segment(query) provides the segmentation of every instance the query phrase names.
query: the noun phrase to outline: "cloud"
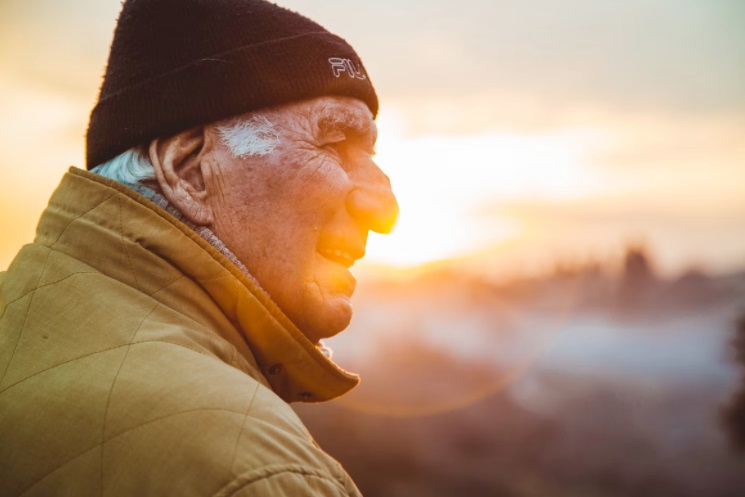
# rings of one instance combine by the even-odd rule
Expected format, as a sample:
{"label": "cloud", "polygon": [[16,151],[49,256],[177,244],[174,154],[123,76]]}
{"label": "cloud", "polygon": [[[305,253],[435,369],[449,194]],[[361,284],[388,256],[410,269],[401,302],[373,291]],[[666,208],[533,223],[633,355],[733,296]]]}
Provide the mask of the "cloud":
{"label": "cloud", "polygon": [[745,4],[738,0],[630,0],[537,0],[522,2],[504,0],[422,1],[379,0],[375,2],[318,2],[297,0],[283,2],[308,12],[350,40],[360,52],[378,88],[388,97],[411,97],[424,94],[450,97],[483,94],[528,95],[540,102],[589,103],[605,106],[700,112],[745,112],[745,29]]}
{"label": "cloud", "polygon": [[[423,95],[456,98],[475,94],[530,98],[541,103],[583,104],[697,112],[745,112],[745,29],[745,5],[739,0],[628,0],[535,0],[524,2],[501,0],[418,0],[338,1],[286,0],[279,2],[312,17],[350,41],[361,54],[380,92],[387,98],[406,98]],[[3,0],[0,10],[0,67],[26,77],[89,93],[97,89],[120,4],[118,0],[78,0],[72,3],[49,0]]]}
{"label": "cloud", "polygon": [[118,1],[82,0],[71,2],[59,2],[48,0],[4,0],[0,6],[0,71],[6,79],[11,79],[25,86],[33,86],[58,95],[77,97],[83,96],[93,102],[102,76],[117,14],[120,6]]}

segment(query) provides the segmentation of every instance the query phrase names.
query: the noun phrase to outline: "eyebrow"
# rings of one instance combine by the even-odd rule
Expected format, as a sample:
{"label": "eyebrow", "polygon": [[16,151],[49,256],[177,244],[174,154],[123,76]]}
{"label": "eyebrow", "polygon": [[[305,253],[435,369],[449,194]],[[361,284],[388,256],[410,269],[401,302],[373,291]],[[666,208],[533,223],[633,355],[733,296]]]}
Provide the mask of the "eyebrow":
{"label": "eyebrow", "polygon": [[347,134],[351,134],[357,138],[367,138],[371,149],[373,148],[377,137],[375,123],[365,116],[360,110],[346,107],[332,107],[324,110],[318,120],[318,128],[321,133],[331,133],[335,131],[341,131]]}

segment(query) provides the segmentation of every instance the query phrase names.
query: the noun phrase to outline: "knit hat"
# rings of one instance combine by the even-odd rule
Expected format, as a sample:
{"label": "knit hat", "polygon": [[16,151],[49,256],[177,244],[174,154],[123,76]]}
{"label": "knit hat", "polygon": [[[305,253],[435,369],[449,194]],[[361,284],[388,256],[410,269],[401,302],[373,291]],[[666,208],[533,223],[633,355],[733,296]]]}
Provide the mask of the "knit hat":
{"label": "knit hat", "polygon": [[378,108],[377,96],[359,57],[348,43],[302,15],[263,0],[126,0],[117,23],[104,80],[97,104],[91,114],[87,135],[87,167],[91,168],[109,160],[133,146],[142,145],[159,136],[169,136],[193,127],[262,108],[320,96],[349,96],[363,101],[376,116]]}

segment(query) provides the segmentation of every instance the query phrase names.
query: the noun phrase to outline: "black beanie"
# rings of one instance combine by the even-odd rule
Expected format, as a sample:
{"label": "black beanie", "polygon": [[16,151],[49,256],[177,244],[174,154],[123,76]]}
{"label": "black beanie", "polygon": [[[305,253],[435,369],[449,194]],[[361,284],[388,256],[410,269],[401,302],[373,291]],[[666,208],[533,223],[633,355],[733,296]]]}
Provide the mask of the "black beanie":
{"label": "black beanie", "polygon": [[159,136],[169,136],[190,128],[254,110],[309,98],[334,95],[354,97],[364,102],[375,116],[379,107],[377,97],[359,57],[347,42],[304,16],[263,0],[125,0],[117,23],[104,80],[97,103],[91,114],[87,135],[87,167],[92,168],[113,158],[131,147],[144,144]]}

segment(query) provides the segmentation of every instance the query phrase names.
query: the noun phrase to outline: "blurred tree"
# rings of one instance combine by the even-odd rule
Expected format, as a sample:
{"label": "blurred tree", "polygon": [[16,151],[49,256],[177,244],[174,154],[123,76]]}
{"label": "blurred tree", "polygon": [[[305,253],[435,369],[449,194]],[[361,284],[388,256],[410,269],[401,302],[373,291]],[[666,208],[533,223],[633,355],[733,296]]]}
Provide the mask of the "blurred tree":
{"label": "blurred tree", "polygon": [[634,313],[649,307],[649,299],[657,281],[648,251],[645,245],[640,242],[628,246],[624,257],[622,271],[620,276],[618,296],[620,300],[620,311],[627,313]]}
{"label": "blurred tree", "polygon": [[742,371],[742,375],[739,390],[736,391],[725,408],[724,413],[724,423],[734,447],[739,451],[745,452],[745,311],[739,319],[737,323],[732,343],[735,359]]}
{"label": "blurred tree", "polygon": [[646,247],[641,244],[632,245],[627,248],[624,260],[623,276],[624,285],[633,290],[638,290],[656,280],[654,273]]}

